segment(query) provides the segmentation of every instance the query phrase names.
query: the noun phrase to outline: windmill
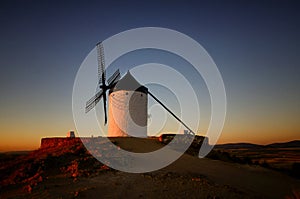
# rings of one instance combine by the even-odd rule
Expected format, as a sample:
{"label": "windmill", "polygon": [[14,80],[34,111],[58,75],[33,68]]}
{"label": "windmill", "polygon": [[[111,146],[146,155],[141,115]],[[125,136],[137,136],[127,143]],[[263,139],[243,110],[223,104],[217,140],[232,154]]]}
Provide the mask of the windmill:
{"label": "windmill", "polygon": [[103,103],[105,119],[104,123],[106,126],[107,120],[107,113],[106,109],[107,99],[106,92],[110,89],[117,83],[121,76],[120,75],[119,69],[115,71],[115,72],[107,81],[107,85],[106,82],[106,74],[105,67],[104,50],[102,42],[100,42],[96,45],[97,49],[98,71],[98,83],[100,90],[96,95],[86,102],[86,108],[85,112],[87,113],[96,106],[99,101],[103,98]]}
{"label": "windmill", "polygon": [[134,130],[140,133],[139,135],[132,135],[137,137],[147,137],[147,126],[148,114],[147,112],[148,94],[166,110],[188,130],[188,134],[196,135],[179,117],[178,117],[165,105],[156,97],[146,87],[141,85],[129,72],[120,80],[121,77],[119,69],[108,79],[106,85],[106,76],[103,44],[101,42],[96,45],[97,49],[98,69],[98,83],[100,90],[96,95],[86,102],[86,113],[93,109],[99,101],[103,98],[105,120],[104,125],[107,125],[107,99],[106,92],[109,91],[109,119],[108,136],[111,137],[126,136],[131,135],[133,127],[140,126]]}

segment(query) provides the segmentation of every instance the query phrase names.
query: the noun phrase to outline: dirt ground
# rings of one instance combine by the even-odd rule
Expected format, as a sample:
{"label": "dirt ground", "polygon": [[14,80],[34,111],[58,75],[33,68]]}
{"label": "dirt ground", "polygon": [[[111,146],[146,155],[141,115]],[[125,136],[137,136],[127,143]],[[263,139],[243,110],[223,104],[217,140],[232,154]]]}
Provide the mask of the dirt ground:
{"label": "dirt ground", "polygon": [[[170,165],[158,171],[140,174],[133,174],[109,169],[94,173],[88,176],[82,176],[75,178],[61,174],[49,175],[40,183],[31,190],[30,193],[24,192],[24,188],[17,185],[11,186],[1,191],[0,198],[273,198],[298,198],[300,190],[300,181],[289,176],[267,169],[257,166],[242,165],[203,158],[203,159],[187,154],[184,154],[176,161]],[[125,149],[133,151],[138,151],[142,148],[142,152],[155,150],[162,147],[157,141],[116,140],[117,144]]]}

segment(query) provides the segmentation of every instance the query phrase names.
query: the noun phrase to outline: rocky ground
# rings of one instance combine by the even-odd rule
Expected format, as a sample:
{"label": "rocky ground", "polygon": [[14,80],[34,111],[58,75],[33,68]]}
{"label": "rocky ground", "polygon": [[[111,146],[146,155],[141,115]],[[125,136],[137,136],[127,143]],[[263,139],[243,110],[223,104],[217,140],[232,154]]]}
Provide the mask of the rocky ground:
{"label": "rocky ground", "polygon": [[[114,170],[99,162],[85,150],[85,148],[80,142],[71,142],[66,145],[57,147],[53,146],[39,149],[28,154],[19,156],[13,160],[1,161],[0,166],[0,198],[121,198],[212,198],[299,198],[300,182],[296,179],[290,177],[277,172],[256,166],[242,165],[207,159],[203,159],[187,154],[185,154],[175,162],[167,167],[155,172],[140,174],[134,174],[122,172]],[[133,139],[122,139],[114,140],[115,144],[127,150],[142,152],[146,152],[159,149],[163,146],[155,140],[137,140]]]}

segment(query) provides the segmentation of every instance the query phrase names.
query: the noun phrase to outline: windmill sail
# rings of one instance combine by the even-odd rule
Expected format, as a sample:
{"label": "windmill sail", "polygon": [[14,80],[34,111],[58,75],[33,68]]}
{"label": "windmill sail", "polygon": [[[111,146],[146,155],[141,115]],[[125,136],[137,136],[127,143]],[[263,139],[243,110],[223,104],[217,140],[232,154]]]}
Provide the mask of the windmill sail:
{"label": "windmill sail", "polygon": [[105,71],[105,65],[104,52],[104,48],[102,42],[101,42],[97,44],[97,51],[98,67],[98,76],[99,84],[105,84],[105,80],[106,76]]}
{"label": "windmill sail", "polygon": [[98,102],[99,102],[103,95],[103,90],[100,90],[98,93],[89,100],[86,102],[86,106],[85,111],[87,113],[93,108],[95,107]]}
{"label": "windmill sail", "polygon": [[99,101],[103,98],[103,105],[105,117],[104,120],[104,124],[108,123],[107,122],[107,109],[106,105],[107,101],[106,91],[113,87],[118,81],[120,79],[121,75],[120,76],[120,72],[118,69],[108,80],[108,86],[106,83],[106,74],[105,67],[104,48],[102,42],[100,42],[96,45],[97,51],[98,71],[98,84],[101,89],[96,95],[86,102],[85,112],[87,113],[96,106]]}
{"label": "windmill sail", "polygon": [[119,80],[121,76],[120,75],[119,68],[107,81],[108,85],[112,85],[117,81]]}

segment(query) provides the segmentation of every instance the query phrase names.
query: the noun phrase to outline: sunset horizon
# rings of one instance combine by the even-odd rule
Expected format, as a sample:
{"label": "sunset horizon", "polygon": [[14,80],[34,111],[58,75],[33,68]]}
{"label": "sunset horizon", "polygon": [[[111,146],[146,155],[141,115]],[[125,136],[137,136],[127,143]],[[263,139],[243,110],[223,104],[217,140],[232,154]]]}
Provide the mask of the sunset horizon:
{"label": "sunset horizon", "polygon": [[0,2],[0,92],[0,122],[0,198],[202,198],[300,198],[300,88],[300,1],[257,1],[137,1],[55,1],[45,0],[39,1],[5,0]]}
{"label": "sunset horizon", "polygon": [[[2,96],[0,102],[2,108],[0,129],[2,137],[0,144],[1,151],[26,148],[34,149],[39,145],[40,137],[62,136],[70,129],[76,130],[72,115],[72,89],[78,69],[89,52],[100,41],[108,38],[131,27],[164,26],[184,33],[200,43],[206,50],[217,65],[224,82],[227,98],[227,110],[226,119],[222,133],[218,143],[239,142],[249,142],[263,144],[300,139],[300,129],[298,121],[300,96],[298,90],[299,81],[298,36],[299,26],[294,26],[298,15],[294,7],[287,4],[282,6],[280,2],[273,3],[270,7],[268,3],[259,4],[254,2],[245,7],[240,3],[228,3],[221,6],[208,3],[194,3],[196,6],[186,5],[190,12],[182,12],[180,17],[176,15],[179,3],[169,4],[164,2],[161,6],[149,5],[140,10],[135,8],[121,10],[122,19],[98,20],[112,15],[108,12],[89,14],[88,10],[95,10],[97,6],[92,7],[88,4],[82,4],[70,8],[68,18],[64,12],[65,4],[58,6],[54,3],[49,3],[47,10],[43,3],[37,3],[33,7],[24,2],[17,6],[11,3],[3,2],[2,15],[6,20],[2,21],[1,70],[1,86]],[[109,76],[117,67],[124,74],[130,69],[141,64],[155,62],[171,66],[176,70],[187,76],[192,85],[196,85],[196,96],[202,101],[199,105],[201,112],[200,127],[193,130],[203,134],[207,132],[210,116],[210,101],[205,82],[190,69],[190,64],[185,60],[168,52],[155,50],[140,50],[121,57],[113,63],[108,72]],[[176,101],[170,101],[168,93],[159,97],[165,102],[169,101],[169,108],[179,114]],[[174,19],[165,18],[161,22],[162,15],[152,16],[151,10],[159,9],[163,13],[169,13]],[[162,131],[176,131],[171,128],[179,126],[176,121],[170,120]],[[143,21],[136,20],[131,10],[144,15]],[[178,20],[184,20],[195,25],[176,24]],[[153,87],[153,92],[161,93],[163,88]],[[84,9],[81,17],[77,16],[80,7]],[[112,5],[103,5],[112,10],[117,9]],[[106,29],[101,27],[114,23],[114,26]],[[52,18],[47,17],[53,12],[58,13]],[[215,13],[206,12],[211,9],[215,9]],[[99,115],[99,121],[103,120],[103,115]],[[86,19],[91,25],[85,24]],[[18,54],[18,59],[13,58]],[[41,24],[41,20],[47,20]],[[193,120],[193,116],[187,120]]]}
{"label": "sunset horizon", "polygon": [[[40,139],[34,139],[37,141],[31,144],[33,145],[28,144],[10,145],[1,145],[0,152],[5,152],[24,151],[29,151],[36,150],[40,148],[41,140],[43,138],[50,138],[54,137],[65,138],[67,133],[67,131],[64,135],[62,134],[53,135],[49,136],[46,135],[39,138]],[[300,139],[298,138],[297,140],[297,137],[289,139],[290,138],[275,138],[271,140],[261,141],[249,140],[243,139],[245,140],[240,140],[236,139],[228,140],[227,139],[223,140],[221,135],[220,139],[218,140],[217,145],[220,144],[226,144],[245,143],[261,145],[265,145],[277,143],[284,143],[294,141],[299,141]],[[173,132],[167,132],[168,134],[171,133],[175,133]]]}

